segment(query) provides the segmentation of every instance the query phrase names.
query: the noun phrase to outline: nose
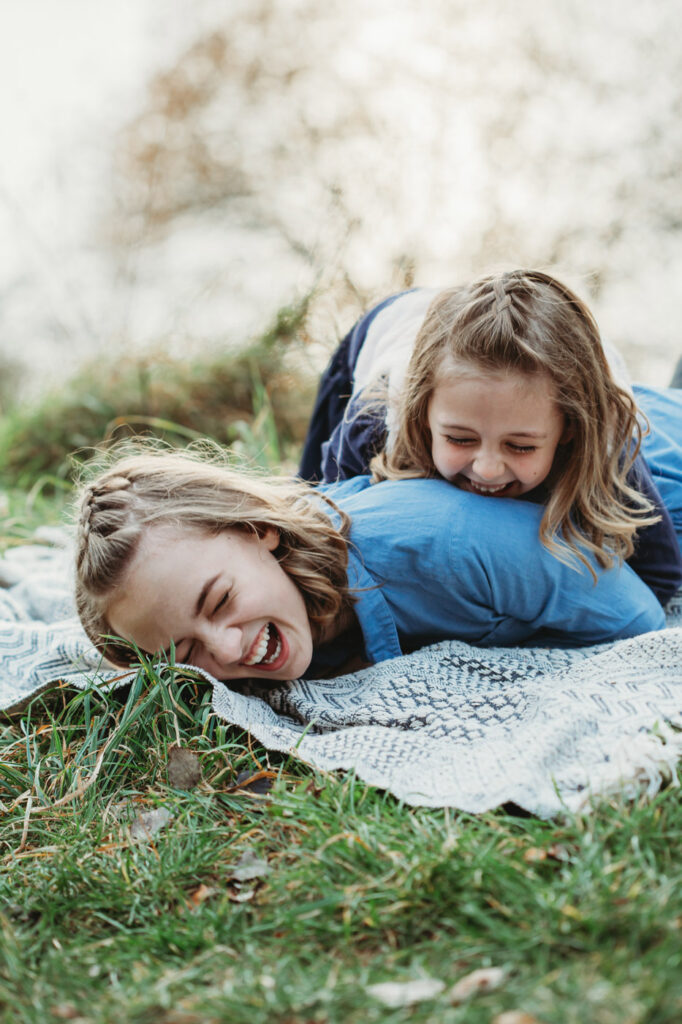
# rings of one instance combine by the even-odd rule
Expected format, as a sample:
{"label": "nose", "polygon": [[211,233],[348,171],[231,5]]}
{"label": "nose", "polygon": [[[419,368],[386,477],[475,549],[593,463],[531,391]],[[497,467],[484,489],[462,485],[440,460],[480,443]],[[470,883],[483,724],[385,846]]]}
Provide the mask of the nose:
{"label": "nose", "polygon": [[202,641],[205,648],[214,660],[219,664],[225,666],[238,663],[241,659],[243,654],[242,645],[242,629],[238,627],[216,627],[207,632]]}
{"label": "nose", "polygon": [[504,474],[505,468],[504,461],[498,451],[486,449],[480,449],[476,455],[472,463],[472,468],[480,480],[493,481]]}

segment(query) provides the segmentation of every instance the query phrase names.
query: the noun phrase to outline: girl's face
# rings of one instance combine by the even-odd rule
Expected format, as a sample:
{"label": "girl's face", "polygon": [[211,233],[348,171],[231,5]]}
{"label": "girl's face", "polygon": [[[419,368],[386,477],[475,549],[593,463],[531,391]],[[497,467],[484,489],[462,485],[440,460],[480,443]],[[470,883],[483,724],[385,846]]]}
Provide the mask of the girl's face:
{"label": "girl's face", "polygon": [[169,653],[171,642],[175,643],[175,660],[199,667],[221,680],[252,678],[287,680],[298,678],[309,666],[313,649],[311,629],[303,597],[295,582],[284,571],[273,553],[280,540],[277,531],[270,528],[262,539],[250,533],[229,529],[216,536],[180,527],[156,526],[148,529],[128,573],[107,611],[112,630],[148,654]]}
{"label": "girl's face", "polygon": [[545,480],[550,472],[558,444],[570,440],[571,431],[555,401],[553,385],[548,375],[506,371],[494,372],[481,369],[472,364],[449,361],[440,382],[431,395],[427,412],[433,462],[441,476],[464,490],[492,497],[517,497],[532,490]]}

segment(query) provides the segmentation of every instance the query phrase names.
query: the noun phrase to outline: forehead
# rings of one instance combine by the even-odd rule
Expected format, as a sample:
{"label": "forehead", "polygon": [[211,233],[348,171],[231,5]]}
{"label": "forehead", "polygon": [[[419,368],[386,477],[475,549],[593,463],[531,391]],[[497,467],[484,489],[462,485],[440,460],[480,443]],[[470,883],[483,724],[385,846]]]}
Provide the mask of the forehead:
{"label": "forehead", "polygon": [[207,565],[215,565],[217,569],[228,570],[233,567],[237,570],[244,560],[249,558],[258,539],[256,533],[246,529],[228,528],[215,532],[188,526],[163,524],[149,526],[144,532],[128,571],[126,582],[179,575],[181,580],[189,580],[202,573]]}
{"label": "forehead", "polygon": [[511,424],[520,419],[536,422],[555,418],[561,415],[551,377],[545,372],[528,373],[512,370],[489,370],[469,362],[457,362],[451,358],[444,362],[432,393],[429,408],[430,414],[438,416],[457,415],[496,423],[502,420]]}
{"label": "forehead", "polygon": [[519,370],[507,370],[502,368],[488,369],[472,362],[453,359],[452,356],[446,356],[442,361],[434,382],[433,394],[438,391],[442,394],[450,392],[454,398],[458,393],[465,397],[470,394],[480,394],[490,392],[500,396],[508,394],[521,401],[526,397],[551,403],[556,403],[556,390],[553,380],[546,371],[541,370],[531,373]]}
{"label": "forehead", "polygon": [[478,362],[473,359],[459,358],[446,351],[439,362],[436,375],[436,383],[443,381],[453,382],[462,381],[508,382],[515,385],[530,384],[541,384],[546,388],[553,388],[553,382],[550,373],[539,366],[535,369],[516,368],[497,365],[489,365],[484,362]]}
{"label": "forehead", "polygon": [[[141,569],[153,565],[171,565],[177,559],[182,559],[183,552],[200,550],[214,540],[217,535],[202,529],[172,524],[148,525],[143,532],[129,571],[131,576]],[[236,531],[226,530],[225,534],[231,534]]]}

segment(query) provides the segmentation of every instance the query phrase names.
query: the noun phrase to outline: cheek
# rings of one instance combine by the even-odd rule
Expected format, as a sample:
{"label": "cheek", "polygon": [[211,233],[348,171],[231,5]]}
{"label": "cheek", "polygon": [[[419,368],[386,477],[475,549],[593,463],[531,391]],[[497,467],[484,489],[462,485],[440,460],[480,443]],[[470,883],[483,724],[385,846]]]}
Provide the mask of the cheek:
{"label": "cheek", "polygon": [[552,467],[553,461],[553,453],[543,453],[525,466],[525,473],[522,469],[519,474],[519,478],[538,483],[542,481],[549,473]]}
{"label": "cheek", "polygon": [[464,455],[465,449],[460,449],[441,441],[437,441],[432,447],[432,458],[434,463],[439,471],[446,467],[450,470],[457,469],[466,463],[466,459]]}

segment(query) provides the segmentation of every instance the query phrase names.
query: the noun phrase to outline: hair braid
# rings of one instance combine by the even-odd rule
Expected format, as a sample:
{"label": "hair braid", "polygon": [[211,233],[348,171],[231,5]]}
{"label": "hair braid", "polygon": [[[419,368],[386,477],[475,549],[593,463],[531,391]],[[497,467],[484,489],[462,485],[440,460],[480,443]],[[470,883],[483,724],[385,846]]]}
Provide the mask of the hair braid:
{"label": "hair braid", "polygon": [[506,282],[504,278],[499,278],[494,280],[493,285],[493,291],[495,302],[495,315],[499,317],[512,305],[512,299],[510,294],[506,288]]}

